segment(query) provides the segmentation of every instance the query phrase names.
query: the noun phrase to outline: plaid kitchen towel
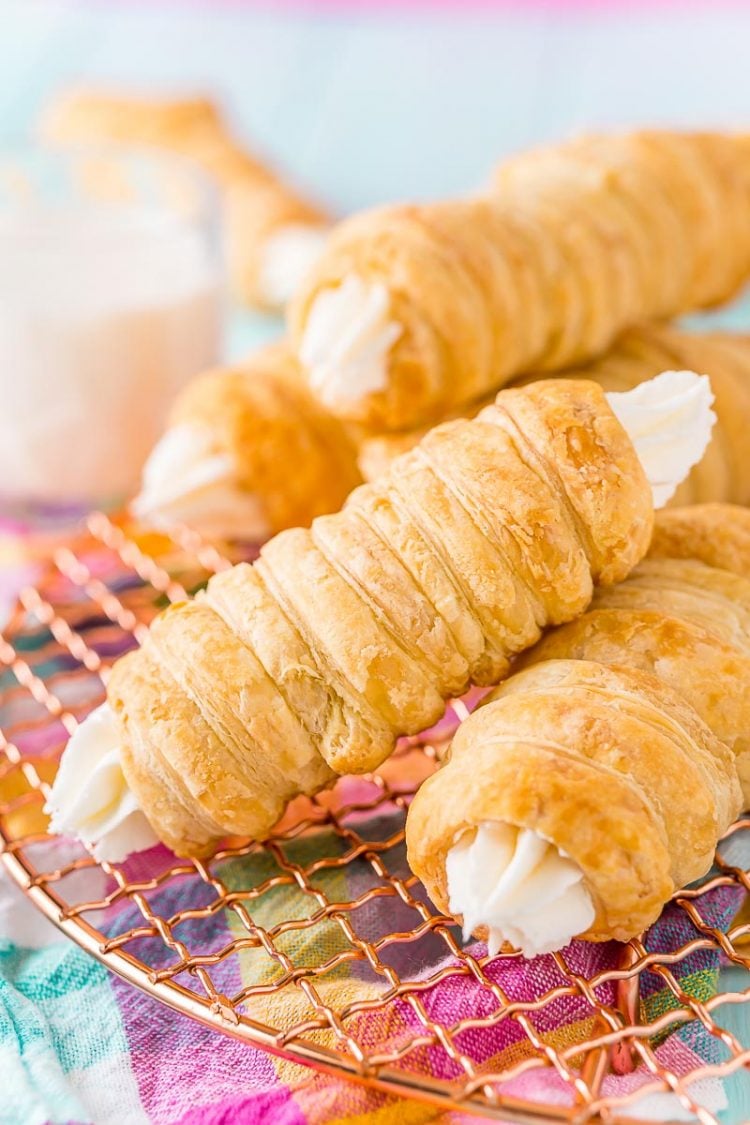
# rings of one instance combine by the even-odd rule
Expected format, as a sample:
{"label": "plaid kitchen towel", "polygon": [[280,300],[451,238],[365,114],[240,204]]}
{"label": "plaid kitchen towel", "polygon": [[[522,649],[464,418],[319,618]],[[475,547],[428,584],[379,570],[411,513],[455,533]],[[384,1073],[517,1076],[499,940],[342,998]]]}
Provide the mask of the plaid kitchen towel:
{"label": "plaid kitchen towel", "polygon": [[[275,858],[266,851],[228,859],[217,868],[229,900],[217,910],[190,917],[209,904],[216,889],[196,876],[157,881],[173,860],[162,847],[129,860],[128,879],[158,885],[147,897],[150,912],[172,920],[177,949],[152,932],[129,948],[154,968],[173,972],[183,950],[217,953],[248,933],[246,922],[231,904],[251,887],[260,892],[244,901],[255,932],[276,933],[272,950],[253,942],[211,968],[213,983],[230,997],[247,990],[247,1014],[276,1028],[288,1028],[316,1015],[300,979],[312,983],[318,1000],[338,1013],[353,1001],[381,1000],[381,1004],[363,1005],[345,1021],[346,1036],[365,1050],[395,1051],[404,1070],[452,1080],[462,1069],[438,1043],[424,1044],[425,1019],[448,1027],[470,1017],[473,1025],[458,1034],[456,1046],[484,1070],[517,1072],[503,1091],[520,1098],[562,1105],[572,1101],[573,1089],[552,1065],[520,1070],[516,1064],[537,1055],[522,1024],[511,1014],[524,1002],[531,1004],[529,1019],[538,1042],[562,1049],[595,1033],[594,1010],[552,958],[501,957],[483,963],[479,975],[466,974],[441,935],[428,930],[422,939],[382,944],[384,934],[415,931],[414,907],[399,899],[367,895],[378,883],[371,864],[363,856],[338,866],[330,860],[346,850],[341,836],[324,829],[286,843]],[[424,1104],[397,1099],[274,1057],[180,1015],[126,983],[57,932],[4,876],[0,882],[0,1120],[5,1125],[41,1125],[45,1122],[140,1123],[205,1125],[234,1122],[416,1123],[441,1119],[439,1113]],[[697,941],[692,953],[670,964],[670,952],[701,936],[701,927],[725,930],[738,908],[738,889],[723,885],[693,900],[699,915],[693,918],[679,905],[671,905],[645,938],[646,949],[661,956],[641,978],[641,1014],[651,1021],[679,1008],[685,995],[703,1003],[716,993],[720,965],[717,953]],[[651,1044],[655,1057],[678,1075],[721,1059],[726,1049],[699,1021],[667,1023]],[[144,924],[144,914],[131,898],[112,896],[114,885],[98,867],[77,871],[78,886],[66,886],[67,900],[107,903],[91,920],[102,932],[115,935]],[[334,917],[319,918],[321,894],[328,903],[361,902],[354,925],[358,937],[378,949],[381,964],[417,986],[418,1005],[404,995],[388,1000],[389,977],[358,956],[345,930]],[[606,973],[596,990],[598,1001],[613,1005],[615,983],[605,971],[617,966],[620,947],[573,942],[563,954],[564,964],[583,978]],[[357,820],[357,838],[386,854],[390,876],[408,876],[400,835],[402,812]],[[690,1088],[694,1099],[716,1113],[727,1101],[719,1078],[704,1078]],[[650,1081],[643,1064],[629,1074],[607,1076],[603,1092],[618,1096]],[[640,1116],[679,1116],[670,1094],[651,1094],[639,1104]],[[309,1032],[311,1039],[332,1047],[336,1031],[323,1028]],[[485,948],[474,942],[468,950],[479,959]],[[284,932],[277,925],[286,919],[300,923]],[[533,1002],[551,993],[553,998],[535,1008]],[[307,873],[301,885],[289,872]],[[305,977],[304,969],[329,967]],[[439,983],[425,983],[442,969]]]}
{"label": "plaid kitchen towel", "polygon": [[[570,981],[596,979],[597,1003],[613,1006],[621,946],[575,942],[559,957],[485,959],[484,945],[468,944],[472,972],[454,953],[461,940],[457,930],[425,926],[417,888],[410,881],[402,844],[403,810],[364,779],[346,779],[337,787],[349,817],[278,845],[213,862],[210,879],[188,866],[174,874],[174,858],[161,846],[127,861],[125,876],[145,888],[140,897],[118,894],[114,880],[93,864],[67,876],[60,890],[67,901],[99,904],[85,918],[109,937],[138,931],[127,949],[155,970],[200,993],[199,981],[180,967],[187,953],[205,956],[212,985],[222,995],[244,999],[244,1011],[255,1021],[283,1031],[306,1024],[305,1037],[320,1045],[390,1055],[405,1073],[454,1080],[462,1076],[461,1055],[482,1071],[509,1074],[502,1091],[515,1098],[567,1107],[572,1102],[578,1069],[575,1044],[604,1031],[584,990]],[[101,1125],[228,1125],[232,1122],[386,1125],[457,1119],[420,1102],[401,1099],[280,1059],[181,1015],[125,982],[55,930],[13,884],[0,866],[0,1125],[43,1125],[47,1122]],[[718,883],[701,895],[670,906],[644,939],[650,966],[641,975],[641,1016],[658,1028],[629,1073],[607,1075],[601,1092],[617,1098],[652,1082],[648,1064],[660,1063],[679,1076],[707,1065],[710,1071],[689,1087],[694,1101],[716,1114],[728,1104],[724,1083],[709,1068],[728,1057],[728,1048],[700,1020],[684,1021],[684,1007],[708,1003],[717,992],[720,964],[715,942],[703,940],[707,931],[726,931],[741,904],[739,884]],[[678,1120],[685,1113],[670,1093],[647,1093],[638,1100],[639,1117]],[[38,857],[39,869],[52,870],[71,859],[71,845],[53,840]],[[45,738],[61,738],[54,724],[41,733],[27,730],[24,751],[45,757]],[[726,848],[731,863],[746,867],[750,851],[738,832]],[[449,1048],[428,1033],[436,1024],[447,1029],[466,1019],[470,1024],[449,1036]],[[0,773],[0,802],[15,795],[7,789],[19,772]],[[544,1058],[544,1048],[565,1053],[565,1073]],[[321,1024],[320,1010],[346,1014],[343,1021]],[[155,917],[170,920],[168,939],[148,919]],[[7,586],[35,578],[34,563]],[[391,783],[398,791],[400,763],[393,761]],[[393,980],[412,983],[412,989],[393,990]],[[38,804],[20,813],[39,817]]]}

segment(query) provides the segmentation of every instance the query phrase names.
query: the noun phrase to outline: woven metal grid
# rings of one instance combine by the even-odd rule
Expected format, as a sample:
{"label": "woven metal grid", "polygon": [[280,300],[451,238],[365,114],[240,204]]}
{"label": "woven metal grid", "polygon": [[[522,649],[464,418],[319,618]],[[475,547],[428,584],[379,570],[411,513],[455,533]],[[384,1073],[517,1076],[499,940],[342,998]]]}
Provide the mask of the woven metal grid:
{"label": "woven metal grid", "polygon": [[[161,848],[144,868],[137,858],[120,865],[98,864],[86,850],[48,837],[42,806],[60,754],[77,723],[103,698],[108,666],[140,638],[150,619],[168,602],[183,599],[230,561],[186,530],[173,538],[133,536],[127,526],[97,514],[77,541],[56,551],[35,588],[24,589],[1,642],[0,843],[5,868],[40,909],[83,948],[139,988],[193,1018],[283,1057],[399,1094],[510,1121],[620,1121],[635,1094],[605,1095],[606,1075],[644,1067],[653,1080],[644,1089],[671,1091],[705,1124],[717,1119],[690,1099],[695,1080],[727,1075],[750,1063],[750,1053],[718,1022],[721,1004],[749,1002],[750,992],[724,993],[701,1003],[683,991],[672,969],[695,950],[716,949],[729,961],[750,968],[750,951],[742,944],[750,929],[741,912],[727,933],[714,928],[701,912],[705,894],[725,885],[749,890],[748,873],[732,864],[721,846],[713,875],[700,888],[682,892],[675,900],[693,921],[695,939],[663,953],[648,951],[640,939],[622,947],[619,965],[589,975],[560,954],[554,955],[554,980],[547,977],[532,996],[513,998],[475,945],[466,950],[452,921],[436,912],[403,861],[403,821],[411,794],[435,765],[441,743],[467,711],[459,701],[433,737],[407,740],[379,773],[353,784],[344,780],[330,792],[294,802],[272,839],[261,845],[233,839],[209,861],[178,860]],[[722,1045],[722,1060],[680,1076],[664,1065],[655,1048],[661,1034],[692,1021],[708,1029]],[[544,1013],[566,998],[577,998],[589,1016],[585,1038],[556,1043],[539,1028]],[[532,1104],[516,1092],[518,1079],[543,1067],[573,1092],[567,1105]],[[646,973],[657,974],[674,999],[669,1008],[646,1023],[639,1006],[639,982]],[[440,1017],[440,992],[467,980],[473,986],[471,1010],[450,1024]],[[498,1068],[488,1038],[505,1020],[517,1024],[518,1050]],[[373,1013],[381,1018],[382,1042],[361,1031]],[[89,876],[99,876],[101,891],[92,897]],[[747,819],[733,827],[730,837],[750,828]],[[395,1011],[408,1013],[392,1035]]]}

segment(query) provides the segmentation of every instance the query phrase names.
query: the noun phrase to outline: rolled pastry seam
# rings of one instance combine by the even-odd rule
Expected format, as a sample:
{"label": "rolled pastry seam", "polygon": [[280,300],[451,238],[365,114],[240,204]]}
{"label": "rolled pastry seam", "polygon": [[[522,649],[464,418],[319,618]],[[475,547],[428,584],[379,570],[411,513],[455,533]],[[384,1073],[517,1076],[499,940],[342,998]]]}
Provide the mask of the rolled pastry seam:
{"label": "rolled pastry seam", "polygon": [[[227,831],[267,835],[293,792],[313,792],[335,774],[373,770],[391,751],[399,734],[419,732],[439,717],[446,700],[474,683],[493,683],[506,674],[510,657],[536,641],[544,624],[572,619],[589,604],[593,583],[620,581],[645,553],[651,535],[652,511],[648,483],[630,439],[593,382],[552,381],[502,393],[480,421],[450,423],[429,433],[419,449],[397,461],[383,481],[357,489],[342,512],[316,520],[311,531],[291,530],[268,542],[255,566],[241,565],[213,578],[199,602],[171,608],[155,622],[143,648],[116,662],[108,684],[108,697],[118,716],[125,772],[161,838],[181,852],[206,851]],[[281,748],[292,755],[280,779],[263,777]],[[222,747],[231,721],[234,766],[228,772]],[[247,794],[231,814],[225,812],[236,789]],[[173,638],[200,612],[200,619],[179,643]],[[670,426],[674,415],[668,397],[663,410]],[[236,724],[234,715],[241,711],[253,722]]]}
{"label": "rolled pastry seam", "polygon": [[511,677],[458,729],[447,764],[424,784],[412,803],[407,822],[408,860],[439,908],[461,915],[466,930],[488,940],[491,953],[506,944],[530,956],[563,948],[572,937],[627,940],[654,921],[673,892],[708,871],[718,839],[740,810],[742,802],[733,756],[685,701],[654,676],[622,667],[577,660],[550,660]]}
{"label": "rolled pastry seam", "polygon": [[327,247],[290,309],[290,330],[299,357],[317,394],[336,414],[370,429],[395,431],[432,424],[452,408],[475,401],[523,372],[560,370],[602,354],[621,331],[642,320],[665,318],[721,301],[739,288],[750,272],[750,215],[747,140],[737,136],[648,131],[612,137],[594,136],[522,155],[510,162],[498,188],[488,196],[421,206],[386,207],[351,218],[332,231]]}
{"label": "rolled pastry seam", "polygon": [[339,509],[350,491],[360,482],[355,445],[342,425],[323,411],[302,382],[288,347],[281,343],[261,349],[240,366],[212,371],[193,380],[175,401],[167,430],[152,452],[143,472],[142,490],[130,507],[138,520],[164,530],[180,522],[211,538],[261,542],[287,527],[309,524],[315,516]]}
{"label": "rolled pastry seam", "polygon": [[[519,664],[524,667],[547,659],[572,658],[615,663],[653,673],[689,701],[693,708],[733,754],[746,802],[750,802],[750,558],[747,511],[731,505],[707,505],[664,514],[659,518],[653,557],[643,561],[622,584],[597,591],[593,606],[580,618],[548,633],[539,643],[520,657]],[[721,534],[711,538],[720,524]]]}
{"label": "rolled pastry seam", "polygon": [[[750,505],[750,461],[746,456],[746,436],[750,428],[750,336],[733,333],[697,333],[677,330],[670,326],[647,324],[630,330],[620,336],[612,349],[588,365],[565,372],[565,377],[594,379],[607,393],[630,391],[663,371],[686,369],[709,374],[717,419],[708,449],[668,503],[676,505],[690,505],[714,501]],[[374,480],[385,471],[392,460],[418,443],[427,431],[423,428],[389,433],[364,432],[359,439],[358,461],[365,480]],[[450,412],[449,417],[475,417],[495,396],[489,396]],[[542,377],[537,373],[525,377],[513,385],[525,385]]]}

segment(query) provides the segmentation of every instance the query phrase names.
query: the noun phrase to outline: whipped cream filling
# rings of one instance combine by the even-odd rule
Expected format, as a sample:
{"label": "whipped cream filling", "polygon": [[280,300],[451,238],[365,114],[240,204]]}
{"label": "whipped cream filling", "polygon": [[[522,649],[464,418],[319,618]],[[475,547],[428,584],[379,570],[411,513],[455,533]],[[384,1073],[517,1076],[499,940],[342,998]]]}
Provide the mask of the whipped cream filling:
{"label": "whipped cream filling", "polygon": [[694,465],[700,461],[709,443],[716,416],[712,408],[714,398],[708,376],[696,374],[690,371],[667,371],[627,392],[612,392],[607,395],[608,402],[632,440],[652,487],[654,507],[659,508],[666,504]]}
{"label": "whipped cream filling", "polygon": [[103,704],[91,713],[77,728],[71,737],[62,758],[45,810],[51,817],[50,828],[55,833],[75,837],[93,848],[93,855],[100,861],[119,862],[134,852],[147,849],[158,843],[158,839],[128,786],[121,767],[119,737],[115,716],[109,704]]}
{"label": "whipped cream filling", "polygon": [[[506,939],[529,954],[561,946],[588,927],[591,906],[574,863],[545,841],[528,834],[512,849],[517,858],[504,875],[497,857],[510,855],[508,843],[495,846],[491,824],[487,832],[479,830],[473,842],[459,841],[448,856],[451,909],[464,916],[467,932],[481,924],[489,926],[491,952]],[[214,451],[208,430],[179,425],[168,432],[155,448],[144,473],[143,490],[133,507],[138,516],[183,522],[200,530],[202,515],[207,523],[222,524],[221,535],[264,539],[267,531],[260,521],[256,498],[244,495],[235,487],[227,457]],[[132,831],[137,805],[120,768],[115,719],[105,704],[82,723],[66,748],[50,802],[54,829],[106,847],[105,837],[137,851],[154,843],[152,830],[146,844]],[[668,372],[630,392],[608,395],[611,406],[630,435],[653,487],[655,505],[660,506],[703,454],[714,421],[709,379],[690,372]],[[534,891],[525,898],[523,882],[528,876]],[[249,501],[244,509],[237,499]],[[534,913],[533,902],[543,906]]]}
{"label": "whipped cream filling", "polygon": [[391,319],[389,289],[381,283],[369,283],[354,274],[349,274],[338,288],[323,290],[314,300],[310,309],[299,350],[300,362],[308,369],[310,384],[323,404],[333,409],[354,404],[369,394],[384,390],[388,386],[387,354],[402,332],[401,326]]}
{"label": "whipped cream filling", "polygon": [[505,823],[485,822],[478,826],[475,834],[466,831],[448,852],[446,866],[450,911],[462,916],[465,940],[479,926],[488,928],[488,952],[492,957],[506,941],[529,957],[561,949],[575,936],[586,931],[594,920],[595,910],[578,864],[558,850],[556,846],[529,829],[519,829]]}
{"label": "whipped cream filling", "polygon": [[321,254],[327,240],[328,229],[302,224],[287,224],[277,230],[267,238],[261,249],[258,282],[261,297],[268,305],[279,308],[284,306],[290,301]]}
{"label": "whipped cream filling", "polygon": [[131,504],[131,511],[142,522],[157,529],[166,530],[180,522],[208,537],[233,538],[257,541],[268,538],[271,532],[259,497],[240,488],[237,483],[234,461],[229,453],[217,451],[211,431],[206,428],[181,423],[167,430],[154,448],[144,468],[141,491]]}

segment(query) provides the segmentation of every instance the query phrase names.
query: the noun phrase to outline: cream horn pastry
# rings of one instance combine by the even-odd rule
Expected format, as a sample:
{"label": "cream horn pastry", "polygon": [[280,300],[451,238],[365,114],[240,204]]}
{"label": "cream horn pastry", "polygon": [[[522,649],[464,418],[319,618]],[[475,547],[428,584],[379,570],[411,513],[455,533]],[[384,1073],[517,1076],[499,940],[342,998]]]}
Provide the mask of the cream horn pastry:
{"label": "cream horn pastry", "polygon": [[[432,431],[377,482],[356,489],[340,513],[315,519],[310,530],[287,530],[265,545],[255,565],[242,564],[215,576],[195,601],[172,606],[156,619],[141,649],[120,659],[111,670],[102,722],[118,743],[126,786],[161,840],[181,854],[206,854],[225,834],[268,835],[290,797],[313,792],[341,773],[374,770],[391,752],[399,735],[422,731],[439,717],[447,700],[474,684],[494,684],[507,673],[511,657],[535,642],[544,627],[571,619],[587,608],[595,584],[618,582],[642,559],[650,540],[653,516],[651,485],[640,462],[637,433],[631,437],[596,383],[554,380],[504,392],[476,420],[447,423]],[[661,381],[666,449],[672,448],[675,395],[680,400],[690,379],[698,391],[693,422],[699,444],[712,415],[706,379],[684,373],[679,387]],[[68,793],[55,785],[50,800],[54,829],[77,834]],[[678,474],[684,475],[702,449],[694,445]],[[85,727],[70,740],[73,753]]]}
{"label": "cream horn pastry", "polygon": [[492,191],[482,197],[422,205],[382,207],[356,216],[339,225],[290,307],[290,328],[297,352],[314,392],[335,414],[374,430],[401,430],[431,423],[454,407],[474,401],[525,372],[559,370],[601,354],[624,329],[642,320],[665,318],[723,301],[736,292],[750,274],[750,146],[744,137],[720,134],[649,131],[610,136],[594,135],[518,156],[503,168]]}
{"label": "cream horn pastry", "polygon": [[195,378],[175,401],[166,431],[152,452],[144,470],[141,492],[131,506],[134,515],[145,524],[165,529],[182,522],[210,538],[262,541],[285,528],[308,525],[315,516],[340,509],[348,493],[360,482],[356,446],[340,422],[323,410],[303,383],[289,349],[281,344],[264,348],[236,367],[219,369]]}
{"label": "cream horn pastry", "polygon": [[[710,443],[703,456],[669,501],[670,505],[686,505],[713,501],[750,505],[750,460],[747,456],[747,435],[750,431],[750,336],[730,333],[693,333],[659,325],[642,325],[624,332],[609,351],[592,363],[564,372],[566,378],[592,378],[608,392],[629,391],[669,368],[683,368],[707,373],[711,382],[716,420]],[[359,464],[365,479],[372,480],[383,472],[392,459],[415,445],[426,431],[422,428],[410,431],[364,435],[359,442]],[[486,398],[462,410],[465,416],[474,416],[490,400]],[[522,385],[543,377],[536,373],[519,380],[516,385]]]}
{"label": "cream horn pastry", "polygon": [[218,187],[224,211],[230,272],[237,295],[248,304],[273,309],[283,308],[325,246],[329,220],[323,212],[260,160],[250,155],[232,136],[217,106],[205,97],[190,97],[177,99],[144,97],[93,90],[81,90],[64,93],[53,101],[42,117],[39,133],[48,142],[65,146],[113,142],[121,144],[157,147],[187,157],[202,168]]}
{"label": "cream horn pastry", "polygon": [[458,728],[447,764],[424,783],[413,801],[407,820],[408,859],[439,909],[460,917],[466,934],[487,940],[490,954],[511,946],[530,956],[563,948],[575,936],[594,941],[630,939],[655,920],[674,891],[707,873],[719,838],[740,811],[742,800],[733,755],[681,695],[650,674],[604,662],[554,659],[542,661],[508,679]]}
{"label": "cream horn pastry", "polygon": [[704,505],[658,512],[652,551],[619,586],[596,591],[596,608],[573,623],[554,630],[518,660],[517,671],[460,727],[445,767],[421,788],[408,815],[407,836],[410,863],[438,906],[461,917],[466,932],[488,939],[492,951],[509,942],[529,955],[561,948],[573,937],[627,939],[654,920],[672,893],[708,870],[718,838],[750,797],[747,730],[750,717],[750,545],[747,510],[729,505]]}

